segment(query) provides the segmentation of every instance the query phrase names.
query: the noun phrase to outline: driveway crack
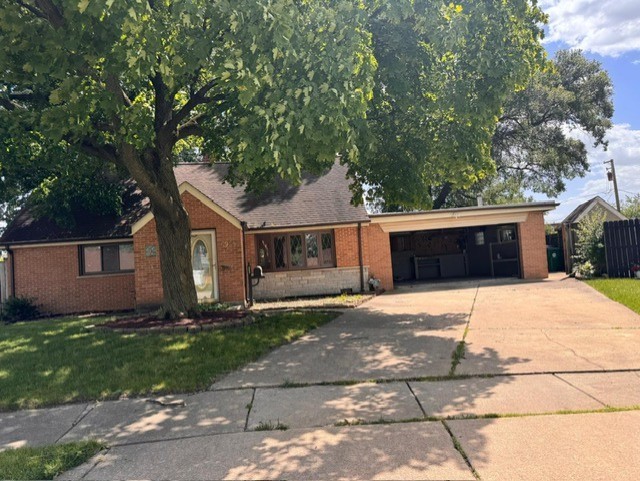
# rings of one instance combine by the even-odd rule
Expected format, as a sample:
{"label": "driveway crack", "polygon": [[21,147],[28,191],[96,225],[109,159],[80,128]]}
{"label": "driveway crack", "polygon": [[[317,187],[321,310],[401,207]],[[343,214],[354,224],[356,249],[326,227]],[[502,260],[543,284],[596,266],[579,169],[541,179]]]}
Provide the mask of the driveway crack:
{"label": "driveway crack", "polygon": [[585,357],[580,355],[572,348],[563,344],[558,341],[551,339],[546,330],[542,329],[541,331],[549,341],[570,351],[575,357],[579,358],[592,365],[595,366],[604,371],[606,368],[592,361]]}

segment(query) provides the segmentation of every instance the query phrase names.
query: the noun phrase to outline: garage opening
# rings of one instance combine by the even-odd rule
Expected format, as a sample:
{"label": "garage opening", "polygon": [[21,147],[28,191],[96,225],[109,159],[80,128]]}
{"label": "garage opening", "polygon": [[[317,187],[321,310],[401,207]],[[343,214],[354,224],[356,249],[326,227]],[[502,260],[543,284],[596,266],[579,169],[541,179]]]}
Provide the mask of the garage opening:
{"label": "garage opening", "polygon": [[394,282],[474,277],[521,277],[516,223],[515,224],[466,227],[390,233],[390,240]]}

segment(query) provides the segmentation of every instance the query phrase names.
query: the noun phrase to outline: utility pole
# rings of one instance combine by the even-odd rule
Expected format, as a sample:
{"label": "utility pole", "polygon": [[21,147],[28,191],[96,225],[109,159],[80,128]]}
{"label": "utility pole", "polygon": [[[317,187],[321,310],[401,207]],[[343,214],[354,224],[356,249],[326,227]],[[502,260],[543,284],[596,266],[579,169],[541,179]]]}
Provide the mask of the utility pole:
{"label": "utility pole", "polygon": [[610,164],[611,170],[607,171],[608,180],[613,182],[615,197],[616,203],[616,207],[619,213],[621,208],[616,174],[615,168],[615,164],[613,159],[603,162],[605,164]]}

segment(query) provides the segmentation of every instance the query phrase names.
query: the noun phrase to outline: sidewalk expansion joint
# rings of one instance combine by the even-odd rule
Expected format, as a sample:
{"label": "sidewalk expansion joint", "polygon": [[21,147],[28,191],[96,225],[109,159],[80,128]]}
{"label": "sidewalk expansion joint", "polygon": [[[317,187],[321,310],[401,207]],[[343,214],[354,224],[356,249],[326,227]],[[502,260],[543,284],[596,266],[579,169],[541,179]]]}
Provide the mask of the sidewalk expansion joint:
{"label": "sidewalk expansion joint", "polygon": [[462,340],[457,344],[455,349],[452,354],[452,361],[449,373],[449,376],[452,377],[455,375],[455,372],[462,359],[464,359],[466,348],[466,338],[468,334],[470,328],[470,324],[479,292],[480,285],[478,284],[469,313],[462,338]]}
{"label": "sidewalk expansion joint", "polygon": [[464,450],[461,444],[450,428],[446,421],[441,421],[444,428],[447,432],[450,437],[454,447],[460,454],[464,461],[467,465],[475,478],[480,481],[481,479],[480,475],[475,469],[472,464],[467,454]]}
{"label": "sidewalk expansion joint", "polygon": [[427,416],[426,412],[417,396],[410,385],[408,381],[406,381],[406,383],[407,387],[413,396],[419,407],[425,418],[427,417]]}
{"label": "sidewalk expansion joint", "polygon": [[62,438],[63,438],[81,422],[99,403],[95,402],[93,403],[88,403],[82,413],[76,418],[71,425],[62,435],[58,437],[54,443],[55,444],[59,443]]}
{"label": "sidewalk expansion joint", "polygon": [[252,397],[250,402],[247,406],[247,413],[245,421],[244,429],[245,433],[248,429],[248,426],[250,414],[253,407],[253,405],[255,398],[257,388],[253,388]]}
{"label": "sidewalk expansion joint", "polygon": [[575,389],[589,397],[605,407],[613,407],[601,401],[592,395],[580,388],[576,386],[567,380],[559,376],[558,374],[554,373],[553,376]]}
{"label": "sidewalk expansion joint", "polygon": [[571,370],[531,371],[521,372],[477,373],[446,375],[417,376],[393,378],[379,378],[342,380],[300,383],[284,385],[282,383],[277,384],[246,386],[236,388],[230,387],[215,389],[210,392],[219,392],[258,389],[295,389],[308,387],[327,386],[349,386],[359,384],[383,384],[413,382],[437,382],[476,379],[507,377],[529,376],[563,374],[594,374],[623,373],[628,372],[640,375],[640,368],[607,369],[596,365],[599,369]]}

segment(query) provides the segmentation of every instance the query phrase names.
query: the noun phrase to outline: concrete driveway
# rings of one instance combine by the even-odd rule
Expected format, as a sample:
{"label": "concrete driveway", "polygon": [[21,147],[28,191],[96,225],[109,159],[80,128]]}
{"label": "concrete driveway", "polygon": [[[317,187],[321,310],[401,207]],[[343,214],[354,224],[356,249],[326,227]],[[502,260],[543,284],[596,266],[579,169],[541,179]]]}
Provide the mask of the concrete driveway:
{"label": "concrete driveway", "polygon": [[[406,379],[441,377],[451,374],[488,374],[492,375],[640,369],[640,316],[576,280],[554,275],[548,280],[537,282],[514,280],[486,280],[410,285],[376,298],[360,307],[345,313],[336,320],[294,343],[280,349],[213,385],[212,389],[351,381]],[[464,356],[457,366],[452,363],[455,350],[464,340]]]}

